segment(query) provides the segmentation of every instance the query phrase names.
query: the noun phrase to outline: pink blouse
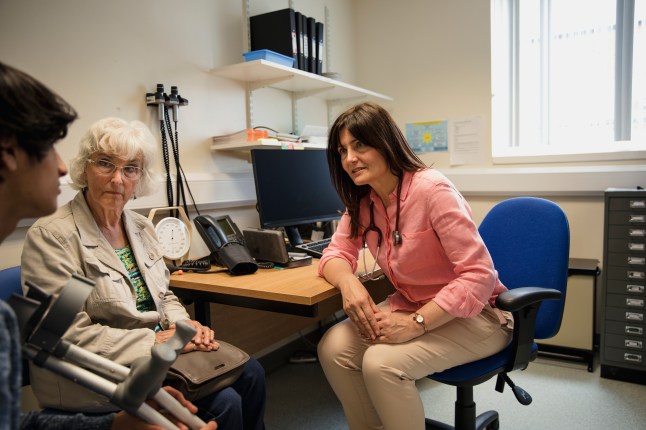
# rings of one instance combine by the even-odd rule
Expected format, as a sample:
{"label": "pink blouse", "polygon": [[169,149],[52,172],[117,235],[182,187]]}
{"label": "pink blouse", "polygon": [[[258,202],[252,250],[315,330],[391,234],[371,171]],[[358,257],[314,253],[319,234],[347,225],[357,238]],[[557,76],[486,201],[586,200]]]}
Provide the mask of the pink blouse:
{"label": "pink blouse", "polygon": [[[342,216],[337,230],[319,263],[319,273],[321,277],[326,263],[334,258],[345,259],[356,271],[358,254],[362,244],[363,229],[369,225],[370,201],[374,202],[374,224],[382,231],[383,237],[377,262],[397,290],[390,297],[391,310],[415,311],[433,299],[443,310],[456,317],[470,317],[479,314],[487,302],[493,305],[498,294],[506,290],[499,280],[491,258],[472,218],[471,210],[466,201],[451,182],[438,171],[429,168],[414,172],[406,172],[403,177],[401,194],[399,227],[403,240],[401,245],[393,246],[392,233],[395,229],[396,211],[396,190],[391,193],[389,206],[386,210],[380,199],[374,191],[360,203],[360,230],[357,238],[349,239],[350,219],[347,212]],[[372,231],[367,234],[367,246],[374,257],[377,251],[377,234]]]}

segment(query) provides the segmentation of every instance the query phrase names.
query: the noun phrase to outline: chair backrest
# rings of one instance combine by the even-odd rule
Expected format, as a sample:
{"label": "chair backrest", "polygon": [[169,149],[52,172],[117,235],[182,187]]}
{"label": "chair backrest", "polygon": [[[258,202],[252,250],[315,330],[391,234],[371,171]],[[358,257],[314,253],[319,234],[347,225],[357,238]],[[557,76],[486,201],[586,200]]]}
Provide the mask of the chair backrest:
{"label": "chair backrest", "polygon": [[554,336],[559,330],[563,312],[568,273],[569,243],[569,226],[566,215],[558,205],[546,199],[530,197],[518,197],[503,201],[494,206],[486,216],[479,227],[479,231],[491,255],[501,281],[508,289],[530,286],[556,289],[562,292],[561,300],[549,300],[542,303],[537,317],[535,339],[544,339]]}
{"label": "chair backrest", "polygon": [[0,270],[0,300],[7,301],[12,293],[22,295],[20,266],[15,266]]}

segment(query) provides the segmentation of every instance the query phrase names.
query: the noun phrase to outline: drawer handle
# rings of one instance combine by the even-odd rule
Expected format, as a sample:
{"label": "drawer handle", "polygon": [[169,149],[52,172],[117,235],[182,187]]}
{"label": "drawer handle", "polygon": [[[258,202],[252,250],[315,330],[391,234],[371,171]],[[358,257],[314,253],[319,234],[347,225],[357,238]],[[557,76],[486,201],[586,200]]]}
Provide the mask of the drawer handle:
{"label": "drawer handle", "polygon": [[644,286],[642,285],[640,285],[626,284],[627,292],[632,293],[639,293],[643,294],[644,292]]}
{"label": "drawer handle", "polygon": [[624,353],[624,360],[626,361],[642,363],[642,357],[640,354]]}
{"label": "drawer handle", "polygon": [[630,200],[629,202],[629,206],[630,208],[634,208],[641,209],[646,208],[646,201],[644,200]]}
{"label": "drawer handle", "polygon": [[643,299],[627,298],[626,299],[626,306],[637,307],[643,308],[644,306],[644,301]]}
{"label": "drawer handle", "polygon": [[637,265],[642,265],[646,264],[646,257],[640,257],[628,256],[627,259],[628,264]]}
{"label": "drawer handle", "polygon": [[646,230],[644,229],[631,229],[633,228],[629,229],[629,236],[634,237],[642,237],[646,236]]}
{"label": "drawer handle", "polygon": [[645,272],[639,271],[628,271],[627,273],[627,277],[630,279],[638,279],[642,280],[645,279]]}
{"label": "drawer handle", "polygon": [[646,245],[643,243],[628,243],[628,249],[631,251],[643,251],[646,249]]}
{"label": "drawer handle", "polygon": [[642,327],[630,326],[625,326],[625,333],[631,335],[643,335],[643,329]]}
{"label": "drawer handle", "polygon": [[631,321],[643,321],[643,313],[633,312],[626,312],[625,315],[625,319]]}
{"label": "drawer handle", "polygon": [[631,214],[629,217],[629,222],[632,223],[642,223],[646,222],[646,216],[642,215],[635,215]]}
{"label": "drawer handle", "polygon": [[627,348],[638,349],[642,349],[642,341],[636,340],[632,340],[626,339],[625,342],[625,347]]}

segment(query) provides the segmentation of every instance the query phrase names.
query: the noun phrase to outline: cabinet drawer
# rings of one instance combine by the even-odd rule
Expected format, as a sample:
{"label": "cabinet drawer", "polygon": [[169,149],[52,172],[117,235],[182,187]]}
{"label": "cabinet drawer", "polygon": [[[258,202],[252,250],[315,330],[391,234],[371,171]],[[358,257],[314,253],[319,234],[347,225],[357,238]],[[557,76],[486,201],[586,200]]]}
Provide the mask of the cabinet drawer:
{"label": "cabinet drawer", "polygon": [[607,275],[608,279],[635,281],[639,283],[646,281],[646,269],[639,270],[627,267],[622,267],[614,266],[610,265],[607,269]]}
{"label": "cabinet drawer", "polygon": [[633,227],[627,226],[613,225],[608,227],[608,238],[628,239],[633,240],[642,240],[642,241],[646,239],[646,227]]}
{"label": "cabinet drawer", "polygon": [[608,334],[613,334],[629,336],[633,338],[644,338],[644,325],[642,324],[611,321],[605,321],[605,332]]}
{"label": "cabinet drawer", "polygon": [[621,266],[629,268],[635,268],[643,271],[646,267],[646,254],[643,253],[639,254],[633,254],[623,253],[609,252],[607,261],[610,266]]}
{"label": "cabinet drawer", "polygon": [[640,324],[644,322],[644,310],[633,310],[627,309],[623,307],[615,307],[607,306],[606,311],[606,320],[617,321],[632,323],[636,323]]}
{"label": "cabinet drawer", "polygon": [[628,351],[636,351],[641,352],[644,348],[644,340],[630,337],[623,335],[607,334],[605,340],[605,346],[621,349],[622,348]]}
{"label": "cabinet drawer", "polygon": [[608,212],[608,220],[609,224],[615,225],[634,226],[640,227],[646,225],[646,213],[640,213],[635,211],[627,212],[622,212],[617,211],[613,212]]}
{"label": "cabinet drawer", "polygon": [[646,240],[643,238],[617,238],[613,239],[608,239],[607,249],[609,252],[620,253],[628,253],[633,254],[637,256],[642,256],[646,255]]}
{"label": "cabinet drawer", "polygon": [[645,301],[643,297],[637,297],[624,295],[612,294],[607,294],[607,305],[613,307],[619,307],[627,309],[625,310],[630,310],[634,309],[638,311],[644,309],[644,305]]}
{"label": "cabinet drawer", "polygon": [[643,196],[625,197],[614,197],[608,199],[608,206],[610,210],[624,211],[629,210],[634,210],[639,211],[641,210],[646,211],[646,197],[642,195]]}
{"label": "cabinet drawer", "polygon": [[606,347],[604,356],[605,360],[610,361],[626,364],[630,364],[644,367],[644,352],[634,351],[628,351],[624,349],[619,349],[608,347]]}
{"label": "cabinet drawer", "polygon": [[621,294],[628,294],[632,296],[641,297],[646,297],[645,291],[646,289],[644,282],[637,282],[614,280],[608,280],[607,283],[606,289],[608,293]]}

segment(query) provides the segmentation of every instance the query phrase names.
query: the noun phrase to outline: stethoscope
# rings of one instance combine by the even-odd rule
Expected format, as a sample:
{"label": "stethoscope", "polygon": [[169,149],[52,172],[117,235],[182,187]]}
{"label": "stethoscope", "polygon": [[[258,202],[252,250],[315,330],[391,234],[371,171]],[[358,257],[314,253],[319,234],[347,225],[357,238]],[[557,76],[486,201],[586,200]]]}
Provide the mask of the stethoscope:
{"label": "stethoscope", "polygon": [[[376,225],[374,222],[374,202],[371,200],[370,207],[370,221],[368,227],[364,229],[362,236],[363,248],[363,260],[364,270],[367,269],[366,257],[367,249],[367,234],[374,231],[377,235],[377,247],[373,265],[371,271],[360,275],[360,280],[365,281],[374,279],[375,272],[383,236],[382,231]],[[403,240],[399,228],[400,202],[401,184],[401,180],[397,191],[396,216],[395,231],[393,231],[393,246],[400,246]]]}

